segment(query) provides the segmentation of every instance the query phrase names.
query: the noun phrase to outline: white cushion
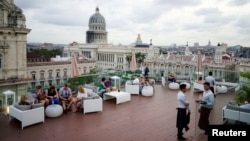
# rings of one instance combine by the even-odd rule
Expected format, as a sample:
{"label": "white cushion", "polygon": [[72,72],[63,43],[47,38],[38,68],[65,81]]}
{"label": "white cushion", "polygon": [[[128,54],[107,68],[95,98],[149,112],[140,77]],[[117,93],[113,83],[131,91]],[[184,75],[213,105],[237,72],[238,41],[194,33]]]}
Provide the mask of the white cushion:
{"label": "white cushion", "polygon": [[63,111],[63,109],[61,105],[55,104],[53,105],[51,105],[47,106],[46,110],[45,111],[47,117],[52,117],[55,118],[53,117],[58,117],[62,115]]}
{"label": "white cushion", "polygon": [[94,91],[93,90],[88,88],[83,87],[85,88],[84,89],[86,93],[90,93]]}
{"label": "white cushion", "polygon": [[173,90],[179,89],[179,84],[174,82],[170,82],[172,83],[169,83],[169,88],[171,89],[175,89]]}
{"label": "white cushion", "polygon": [[216,89],[216,93],[227,93],[228,92],[228,88],[225,86],[217,86]]}
{"label": "white cushion", "polygon": [[141,93],[142,93],[143,96],[152,96],[154,94],[153,89],[153,87],[151,86],[144,86]]}

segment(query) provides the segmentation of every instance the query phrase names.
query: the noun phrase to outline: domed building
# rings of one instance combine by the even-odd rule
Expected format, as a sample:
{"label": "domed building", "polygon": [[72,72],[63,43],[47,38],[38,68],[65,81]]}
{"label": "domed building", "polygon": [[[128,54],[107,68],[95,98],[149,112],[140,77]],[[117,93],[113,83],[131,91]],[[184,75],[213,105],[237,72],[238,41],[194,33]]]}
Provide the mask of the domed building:
{"label": "domed building", "polygon": [[107,36],[106,25],[105,18],[100,14],[99,9],[97,6],[95,14],[92,15],[89,20],[89,29],[86,33],[86,43],[105,44],[107,43]]}
{"label": "domed building", "polygon": [[[63,51],[63,57],[70,57],[71,53],[74,52],[77,56],[81,56],[81,55],[85,56],[88,60],[92,60],[96,61],[96,68],[101,69],[99,70],[112,69],[128,70],[129,68],[129,64],[127,60],[126,59],[127,55],[131,54],[133,49],[136,53],[140,52],[146,55],[151,54],[151,56],[159,53],[159,48],[155,48],[151,45],[146,46],[148,47],[141,46],[143,47],[135,47],[135,45],[140,42],[127,45],[115,45],[112,43],[108,43],[107,37],[108,39],[108,37],[106,29],[106,22],[104,17],[100,12],[98,7],[96,7],[95,12],[94,14],[90,16],[88,23],[89,28],[86,32],[86,41],[83,45],[83,43],[77,43],[73,42],[68,45],[64,46]],[[141,39],[139,35],[140,40],[139,38],[138,40],[142,43]],[[85,73],[87,71],[82,71],[81,73]]]}

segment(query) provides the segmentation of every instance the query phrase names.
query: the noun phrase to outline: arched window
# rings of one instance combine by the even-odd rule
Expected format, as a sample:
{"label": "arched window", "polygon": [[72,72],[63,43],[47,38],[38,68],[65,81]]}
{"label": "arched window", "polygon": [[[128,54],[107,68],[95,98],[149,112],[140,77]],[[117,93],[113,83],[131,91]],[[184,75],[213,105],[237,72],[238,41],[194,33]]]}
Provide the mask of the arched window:
{"label": "arched window", "polygon": [[54,78],[52,76],[52,72],[54,71],[50,70],[48,72],[49,75],[48,76],[49,80],[50,79]]}
{"label": "arched window", "polygon": [[67,74],[67,68],[65,68],[64,70],[63,68],[64,75],[63,76],[64,78],[68,77]]}
{"label": "arched window", "polygon": [[45,71],[43,70],[41,70],[40,73],[40,78],[41,80],[45,79],[44,76]]}
{"label": "arched window", "polygon": [[56,78],[60,78],[60,69],[57,69],[56,72]]}
{"label": "arched window", "polygon": [[36,71],[32,71],[31,74],[33,80],[36,80]]}

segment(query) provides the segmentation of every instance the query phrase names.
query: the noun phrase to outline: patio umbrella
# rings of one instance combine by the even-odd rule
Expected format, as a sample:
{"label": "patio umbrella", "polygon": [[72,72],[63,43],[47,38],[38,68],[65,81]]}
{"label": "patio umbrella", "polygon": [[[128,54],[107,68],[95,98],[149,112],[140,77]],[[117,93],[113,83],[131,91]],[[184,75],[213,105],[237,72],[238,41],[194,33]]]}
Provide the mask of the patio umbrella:
{"label": "patio umbrella", "polygon": [[202,56],[200,50],[198,50],[197,59],[197,80],[198,80],[200,73],[201,75],[202,63]]}
{"label": "patio umbrella", "polygon": [[80,75],[79,69],[76,57],[73,51],[71,54],[71,77],[75,77]]}
{"label": "patio umbrella", "polygon": [[132,50],[132,53],[130,65],[130,69],[133,73],[134,74],[137,69],[137,65],[136,60],[135,52],[136,51]]}

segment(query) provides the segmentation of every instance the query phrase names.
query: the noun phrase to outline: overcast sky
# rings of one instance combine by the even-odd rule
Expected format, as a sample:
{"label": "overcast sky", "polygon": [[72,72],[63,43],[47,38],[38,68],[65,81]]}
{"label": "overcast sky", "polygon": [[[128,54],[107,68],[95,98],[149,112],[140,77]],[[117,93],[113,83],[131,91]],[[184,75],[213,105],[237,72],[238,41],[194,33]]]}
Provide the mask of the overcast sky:
{"label": "overcast sky", "polygon": [[81,43],[85,43],[86,35],[88,28],[88,21],[91,15],[95,13],[96,6],[98,6],[101,14],[105,17],[109,43],[118,44],[120,43],[126,45],[135,42],[137,34],[141,34],[142,42],[149,43],[151,38],[154,45],[170,45],[174,43],[178,45],[185,45],[188,40],[190,46],[197,42],[201,45],[207,45],[209,40],[211,40],[212,45],[217,45],[218,42],[223,43],[227,43],[229,46],[236,45],[250,46],[250,0],[15,0],[15,4],[22,9],[26,17],[26,23],[28,28],[33,29],[28,36],[28,42],[35,42],[44,43],[44,42],[68,44],[74,41]]}

